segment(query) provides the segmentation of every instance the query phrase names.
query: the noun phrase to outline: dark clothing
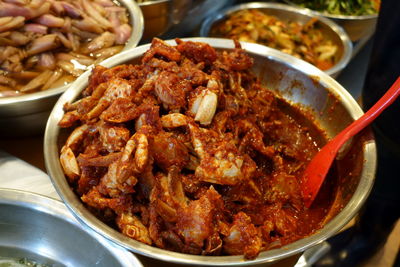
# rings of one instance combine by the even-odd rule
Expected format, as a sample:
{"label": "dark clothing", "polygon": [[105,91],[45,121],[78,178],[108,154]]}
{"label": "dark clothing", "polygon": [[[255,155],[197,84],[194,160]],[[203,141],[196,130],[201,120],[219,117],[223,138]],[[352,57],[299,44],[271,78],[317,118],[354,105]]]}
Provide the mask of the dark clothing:
{"label": "dark clothing", "polygon": [[[362,95],[364,110],[368,110],[390,87],[400,74],[400,1],[396,0],[383,0],[374,38],[374,42],[369,65]],[[378,167],[375,184],[372,193],[371,197],[377,196],[383,198],[396,202],[400,201],[400,176],[399,172],[400,156],[400,99],[398,99],[377,118],[373,124],[373,128],[378,147]]]}
{"label": "dark clothing", "polygon": [[[371,193],[358,218],[356,225],[348,230],[341,233],[328,240],[331,246],[331,251],[316,263],[314,267],[350,267],[357,266],[372,256],[386,242],[387,238],[400,216],[400,99],[398,99],[378,117],[373,124],[373,129],[377,145],[378,161],[375,183]],[[400,75],[400,18],[398,14],[400,10],[400,0],[382,0],[372,51],[362,93],[363,107],[365,111],[378,101]],[[398,266],[400,260],[398,256],[396,261]]]}

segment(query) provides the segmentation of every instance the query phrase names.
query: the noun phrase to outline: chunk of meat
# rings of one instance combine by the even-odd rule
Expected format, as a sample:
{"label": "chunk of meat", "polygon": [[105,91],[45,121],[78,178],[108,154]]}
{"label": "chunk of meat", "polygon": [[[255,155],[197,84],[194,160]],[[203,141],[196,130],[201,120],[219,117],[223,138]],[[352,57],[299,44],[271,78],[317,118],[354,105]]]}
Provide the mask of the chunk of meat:
{"label": "chunk of meat", "polygon": [[174,136],[170,133],[165,132],[161,132],[155,135],[151,144],[151,151],[154,158],[156,164],[164,170],[168,171],[173,165],[181,169],[182,167],[186,165],[189,159],[188,151],[185,145],[177,139],[173,137]]}
{"label": "chunk of meat", "polygon": [[211,186],[205,194],[198,200],[191,201],[187,207],[183,208],[178,211],[180,215],[177,222],[177,228],[179,233],[184,239],[186,244],[193,244],[201,248],[203,247],[204,241],[214,233],[215,229],[215,215],[220,211],[219,209],[223,208],[223,202],[221,197],[212,186]]}
{"label": "chunk of meat", "polygon": [[189,90],[190,83],[189,83],[182,79],[176,74],[168,71],[162,71],[158,76],[155,82],[155,92],[160,101],[164,104],[163,105],[169,109],[178,109],[186,105],[185,91]]}
{"label": "chunk of meat", "polygon": [[218,140],[218,136],[215,132],[198,127],[194,124],[190,123],[189,126],[193,147],[200,159],[200,164],[196,169],[195,173],[201,180],[213,183],[229,185],[234,185],[241,182],[244,177],[242,169],[244,158],[238,152],[234,145],[224,140]]}
{"label": "chunk of meat", "polygon": [[117,126],[110,124],[100,122],[100,123],[97,124],[96,129],[99,133],[100,141],[102,144],[103,148],[104,148],[109,152],[115,152],[122,151],[130,137],[130,131],[126,128],[121,126]]}
{"label": "chunk of meat", "polygon": [[112,103],[114,101],[119,98],[131,98],[134,96],[135,92],[130,83],[123,79],[116,78],[105,83],[100,84],[93,93],[91,97],[91,101],[96,104],[86,115],[85,113],[84,119],[89,120],[100,116],[102,112],[106,110]]}
{"label": "chunk of meat", "polygon": [[212,48],[209,44],[205,43],[188,41],[184,42],[178,39],[176,39],[177,44],[178,42],[177,50],[181,53],[186,57],[192,60],[193,62],[198,63],[203,62],[207,65],[211,65],[217,58],[217,54],[214,48]]}
{"label": "chunk of meat", "polygon": [[275,203],[279,202],[283,204],[290,203],[294,207],[298,209],[302,208],[302,198],[300,192],[300,187],[299,182],[295,176],[284,173],[278,173],[273,175],[271,179],[268,182],[269,188],[265,194],[264,199],[271,203]]}
{"label": "chunk of meat", "polygon": [[231,255],[237,255],[244,254],[246,258],[251,259],[255,258],[259,253],[261,249],[262,245],[261,233],[251,222],[251,218],[243,212],[238,212],[234,217],[233,223],[230,228],[229,233],[223,240],[224,241],[223,250],[227,253]]}
{"label": "chunk of meat", "polygon": [[143,225],[143,224],[139,219],[139,218],[129,212],[124,212],[126,213],[119,214],[116,220],[117,225],[121,232],[127,236],[134,239],[149,245],[153,244],[152,243],[147,227]]}
{"label": "chunk of meat", "polygon": [[227,64],[231,70],[236,71],[243,71],[249,69],[253,66],[253,60],[245,51],[240,48],[240,44],[239,42],[235,41],[235,47],[236,47],[232,53],[226,54],[227,56],[225,59]]}
{"label": "chunk of meat", "polygon": [[282,208],[282,206],[278,204],[273,204],[275,205],[266,206],[260,211],[260,215],[264,220],[264,226],[269,225],[269,229],[274,232],[281,236],[284,236],[290,240],[294,235],[297,231],[298,222],[298,218],[296,218],[295,213],[288,208]]}
{"label": "chunk of meat", "polygon": [[171,61],[180,61],[181,57],[181,54],[176,48],[169,45],[163,41],[157,38],[153,38],[152,43],[150,48],[144,55],[141,62],[145,63],[149,61],[151,59],[156,56],[160,56]]}

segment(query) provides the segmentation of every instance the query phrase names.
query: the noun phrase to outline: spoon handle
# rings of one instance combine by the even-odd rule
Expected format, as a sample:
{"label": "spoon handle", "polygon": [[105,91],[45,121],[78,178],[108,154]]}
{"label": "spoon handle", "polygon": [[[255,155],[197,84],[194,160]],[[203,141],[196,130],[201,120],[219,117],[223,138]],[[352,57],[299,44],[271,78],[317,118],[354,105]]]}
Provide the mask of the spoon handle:
{"label": "spoon handle", "polygon": [[358,119],[354,121],[323,147],[313,158],[307,166],[303,174],[302,181],[302,191],[304,203],[306,207],[310,207],[320,188],[340,147],[348,140],[367,126],[384,110],[394,102],[400,93],[400,76],[397,79],[388,91],[363,115]]}

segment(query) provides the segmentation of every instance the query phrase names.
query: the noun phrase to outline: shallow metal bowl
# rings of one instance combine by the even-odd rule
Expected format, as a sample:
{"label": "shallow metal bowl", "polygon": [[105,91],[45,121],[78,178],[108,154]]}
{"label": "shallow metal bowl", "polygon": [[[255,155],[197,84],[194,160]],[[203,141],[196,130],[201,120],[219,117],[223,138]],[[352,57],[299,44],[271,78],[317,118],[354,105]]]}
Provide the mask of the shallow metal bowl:
{"label": "shallow metal bowl", "polygon": [[13,258],[17,259],[24,258],[32,261],[50,266],[72,266],[76,267],[99,266],[109,267],[110,266],[133,267],[143,266],[134,255],[126,250],[111,243],[97,234],[93,232],[84,231],[82,227],[73,217],[63,203],[54,199],[23,191],[8,189],[0,189],[0,257]]}
{"label": "shallow metal bowl", "polygon": [[348,36],[342,28],[332,21],[330,20],[313,14],[308,10],[301,8],[293,7],[285,4],[257,2],[242,4],[230,7],[219,12],[205,20],[202,25],[200,31],[200,36],[209,37],[214,37],[210,35],[212,27],[232,14],[240,10],[256,9],[266,13],[266,14],[274,16],[281,20],[286,22],[293,21],[303,24],[307,23],[312,17],[318,17],[317,25],[324,35],[330,38],[339,48],[335,56],[337,60],[336,64],[331,68],[325,71],[325,72],[335,78],[347,65],[351,59],[353,46]]}
{"label": "shallow metal bowl", "polygon": [[[336,15],[325,12],[321,12],[309,9],[308,10],[314,14],[319,16],[323,16],[333,20],[344,28],[344,29],[348,34],[350,38],[353,42],[363,41],[370,38],[373,34],[375,30],[376,25],[378,16],[378,14],[366,15],[355,16],[347,15]],[[290,1],[285,0],[285,2],[293,6],[299,6]]]}
{"label": "shallow metal bowl", "polygon": [[[79,97],[82,90],[87,86],[90,73],[86,72],[64,93],[56,104],[49,118],[45,132],[44,151],[46,168],[58,193],[73,213],[83,224],[99,233],[110,240],[132,251],[161,260],[184,264],[232,266],[241,265],[262,264],[279,260],[298,253],[329,238],[342,228],[358,211],[366,199],[372,187],[376,165],[376,156],[375,143],[369,130],[353,140],[350,151],[337,164],[338,174],[338,187],[333,204],[325,221],[325,226],[313,235],[280,248],[262,252],[256,259],[245,261],[242,256],[204,256],[190,255],[168,251],[141,243],[125,236],[97,219],[84,205],[79,198],[71,189],[63,172],[59,159],[60,145],[65,142],[65,132],[57,126],[64,113],[63,108],[65,103],[74,101]],[[308,63],[273,49],[256,44],[242,43],[242,47],[254,58],[254,65],[251,70],[260,78],[263,85],[273,90],[291,103],[299,105],[312,114],[314,119],[327,134],[331,138],[355,119],[361,116],[363,112],[357,103],[345,89],[327,74]],[[145,51],[151,46],[148,44],[120,54],[105,61],[100,65],[108,67],[130,62],[138,62]],[[209,43],[213,47],[219,50],[232,50],[234,45],[232,40],[212,38],[183,39]],[[168,43],[175,44],[173,40]]]}
{"label": "shallow metal bowl", "polygon": [[[47,90],[13,97],[6,97],[0,98],[0,136],[27,136],[42,133],[45,127],[47,119],[53,106],[61,94],[68,88],[70,84],[56,88],[52,88]],[[131,0],[117,0],[120,4],[127,8],[129,15],[130,25],[132,25],[132,33],[124,49],[125,50],[136,47],[142,37],[144,24],[142,12],[136,2]]]}

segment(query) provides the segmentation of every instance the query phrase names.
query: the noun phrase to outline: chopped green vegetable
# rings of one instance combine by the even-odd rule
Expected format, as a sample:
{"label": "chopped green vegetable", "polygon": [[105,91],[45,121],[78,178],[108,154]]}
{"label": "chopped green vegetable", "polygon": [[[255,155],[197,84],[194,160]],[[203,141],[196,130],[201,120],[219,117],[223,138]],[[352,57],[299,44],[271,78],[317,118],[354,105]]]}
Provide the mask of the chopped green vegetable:
{"label": "chopped green vegetable", "polygon": [[292,0],[292,2],[303,7],[309,8],[318,11],[326,12],[331,14],[340,15],[368,15],[375,14],[379,12],[380,0],[307,0],[309,1],[301,0]]}

